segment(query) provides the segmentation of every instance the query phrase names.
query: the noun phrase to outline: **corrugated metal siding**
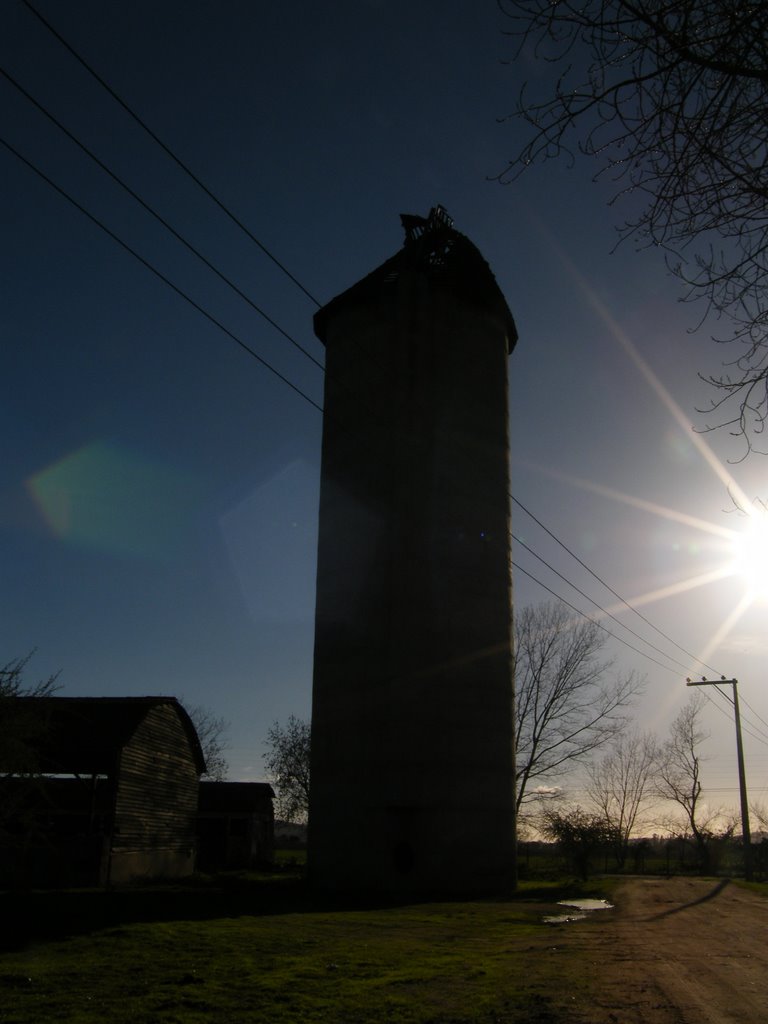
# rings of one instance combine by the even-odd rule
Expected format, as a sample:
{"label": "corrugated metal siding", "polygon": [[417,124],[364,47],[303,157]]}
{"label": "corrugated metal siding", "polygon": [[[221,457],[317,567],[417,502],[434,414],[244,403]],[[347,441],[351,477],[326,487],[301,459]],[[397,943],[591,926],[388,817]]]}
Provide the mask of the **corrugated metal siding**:
{"label": "corrugated metal siding", "polygon": [[195,821],[198,795],[198,779],[190,744],[179,716],[172,705],[164,704],[151,709],[123,749],[120,764],[113,842],[115,852],[138,852],[152,850],[191,850],[194,846]]}

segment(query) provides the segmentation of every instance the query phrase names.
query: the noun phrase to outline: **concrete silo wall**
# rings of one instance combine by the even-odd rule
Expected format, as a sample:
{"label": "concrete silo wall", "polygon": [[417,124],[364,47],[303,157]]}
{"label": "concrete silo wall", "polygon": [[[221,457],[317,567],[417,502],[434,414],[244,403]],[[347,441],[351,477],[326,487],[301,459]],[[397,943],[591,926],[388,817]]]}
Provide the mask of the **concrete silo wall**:
{"label": "concrete silo wall", "polygon": [[310,877],[318,887],[420,895],[440,892],[462,894],[502,891],[514,885],[514,784],[507,359],[511,342],[506,318],[455,293],[424,267],[411,267],[367,295],[336,303],[325,324],[326,372],[312,727],[312,786],[309,839]]}

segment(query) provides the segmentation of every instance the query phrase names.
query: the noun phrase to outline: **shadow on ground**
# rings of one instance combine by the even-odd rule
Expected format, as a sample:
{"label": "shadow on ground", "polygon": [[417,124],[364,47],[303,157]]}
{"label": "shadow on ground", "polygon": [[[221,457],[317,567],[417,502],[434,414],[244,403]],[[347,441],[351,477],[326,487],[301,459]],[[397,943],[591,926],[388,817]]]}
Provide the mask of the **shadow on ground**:
{"label": "shadow on ground", "polygon": [[[312,892],[303,878],[292,875],[256,878],[240,875],[226,875],[192,880],[184,884],[152,885],[107,889],[0,891],[0,951],[20,950],[34,942],[55,940],[130,924],[185,920],[189,921],[349,910],[371,910],[415,904],[418,900],[340,897]],[[540,905],[543,914],[561,899],[576,893],[587,894],[583,886],[570,885],[566,887],[527,887],[500,901]],[[464,902],[453,896],[448,902]]]}
{"label": "shadow on ground", "polygon": [[129,924],[166,921],[199,920],[350,910],[373,910],[410,904],[418,901],[375,898],[342,898],[312,892],[303,878],[250,879],[240,876],[224,876],[185,884],[167,885],[128,886],[114,889],[36,890],[0,892],[0,951],[19,950],[34,942],[54,940]]}
{"label": "shadow on ground", "polygon": [[118,888],[107,890],[84,889],[78,890],[14,891],[0,893],[0,951],[19,950],[32,942],[58,939],[132,923],[185,920],[201,920],[302,912],[321,908],[319,902],[312,899],[303,880],[298,879],[256,880],[235,878],[211,880],[193,884]]}
{"label": "shadow on ground", "polygon": [[697,899],[664,911],[647,918],[648,921],[656,921],[684,911],[713,899],[717,897],[730,883],[730,879],[726,878],[717,883],[710,891]]}

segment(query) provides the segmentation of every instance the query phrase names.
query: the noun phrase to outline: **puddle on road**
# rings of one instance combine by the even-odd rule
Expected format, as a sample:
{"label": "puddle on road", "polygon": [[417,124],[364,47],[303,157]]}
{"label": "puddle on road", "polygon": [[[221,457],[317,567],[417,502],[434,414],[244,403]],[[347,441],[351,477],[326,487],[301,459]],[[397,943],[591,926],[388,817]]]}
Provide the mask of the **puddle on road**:
{"label": "puddle on road", "polygon": [[586,918],[589,913],[600,910],[612,909],[613,905],[606,900],[600,899],[587,898],[583,899],[564,900],[558,901],[558,905],[570,909],[565,913],[543,917],[544,923],[557,924],[568,923]]}

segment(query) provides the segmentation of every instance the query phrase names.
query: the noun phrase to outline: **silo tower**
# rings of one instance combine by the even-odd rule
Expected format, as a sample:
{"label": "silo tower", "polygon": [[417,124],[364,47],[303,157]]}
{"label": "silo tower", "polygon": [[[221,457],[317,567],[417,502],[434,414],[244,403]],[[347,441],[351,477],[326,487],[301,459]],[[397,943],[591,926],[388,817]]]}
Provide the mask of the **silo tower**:
{"label": "silo tower", "polygon": [[320,888],[411,896],[494,893],[513,887],[515,847],[508,386],[507,359],[517,339],[514,321],[490,269],[474,245],[458,231],[440,206],[424,218],[404,214],[405,244],[394,256],[317,312],[314,325],[327,353],[323,437],[313,699],[309,863],[311,881]]}

